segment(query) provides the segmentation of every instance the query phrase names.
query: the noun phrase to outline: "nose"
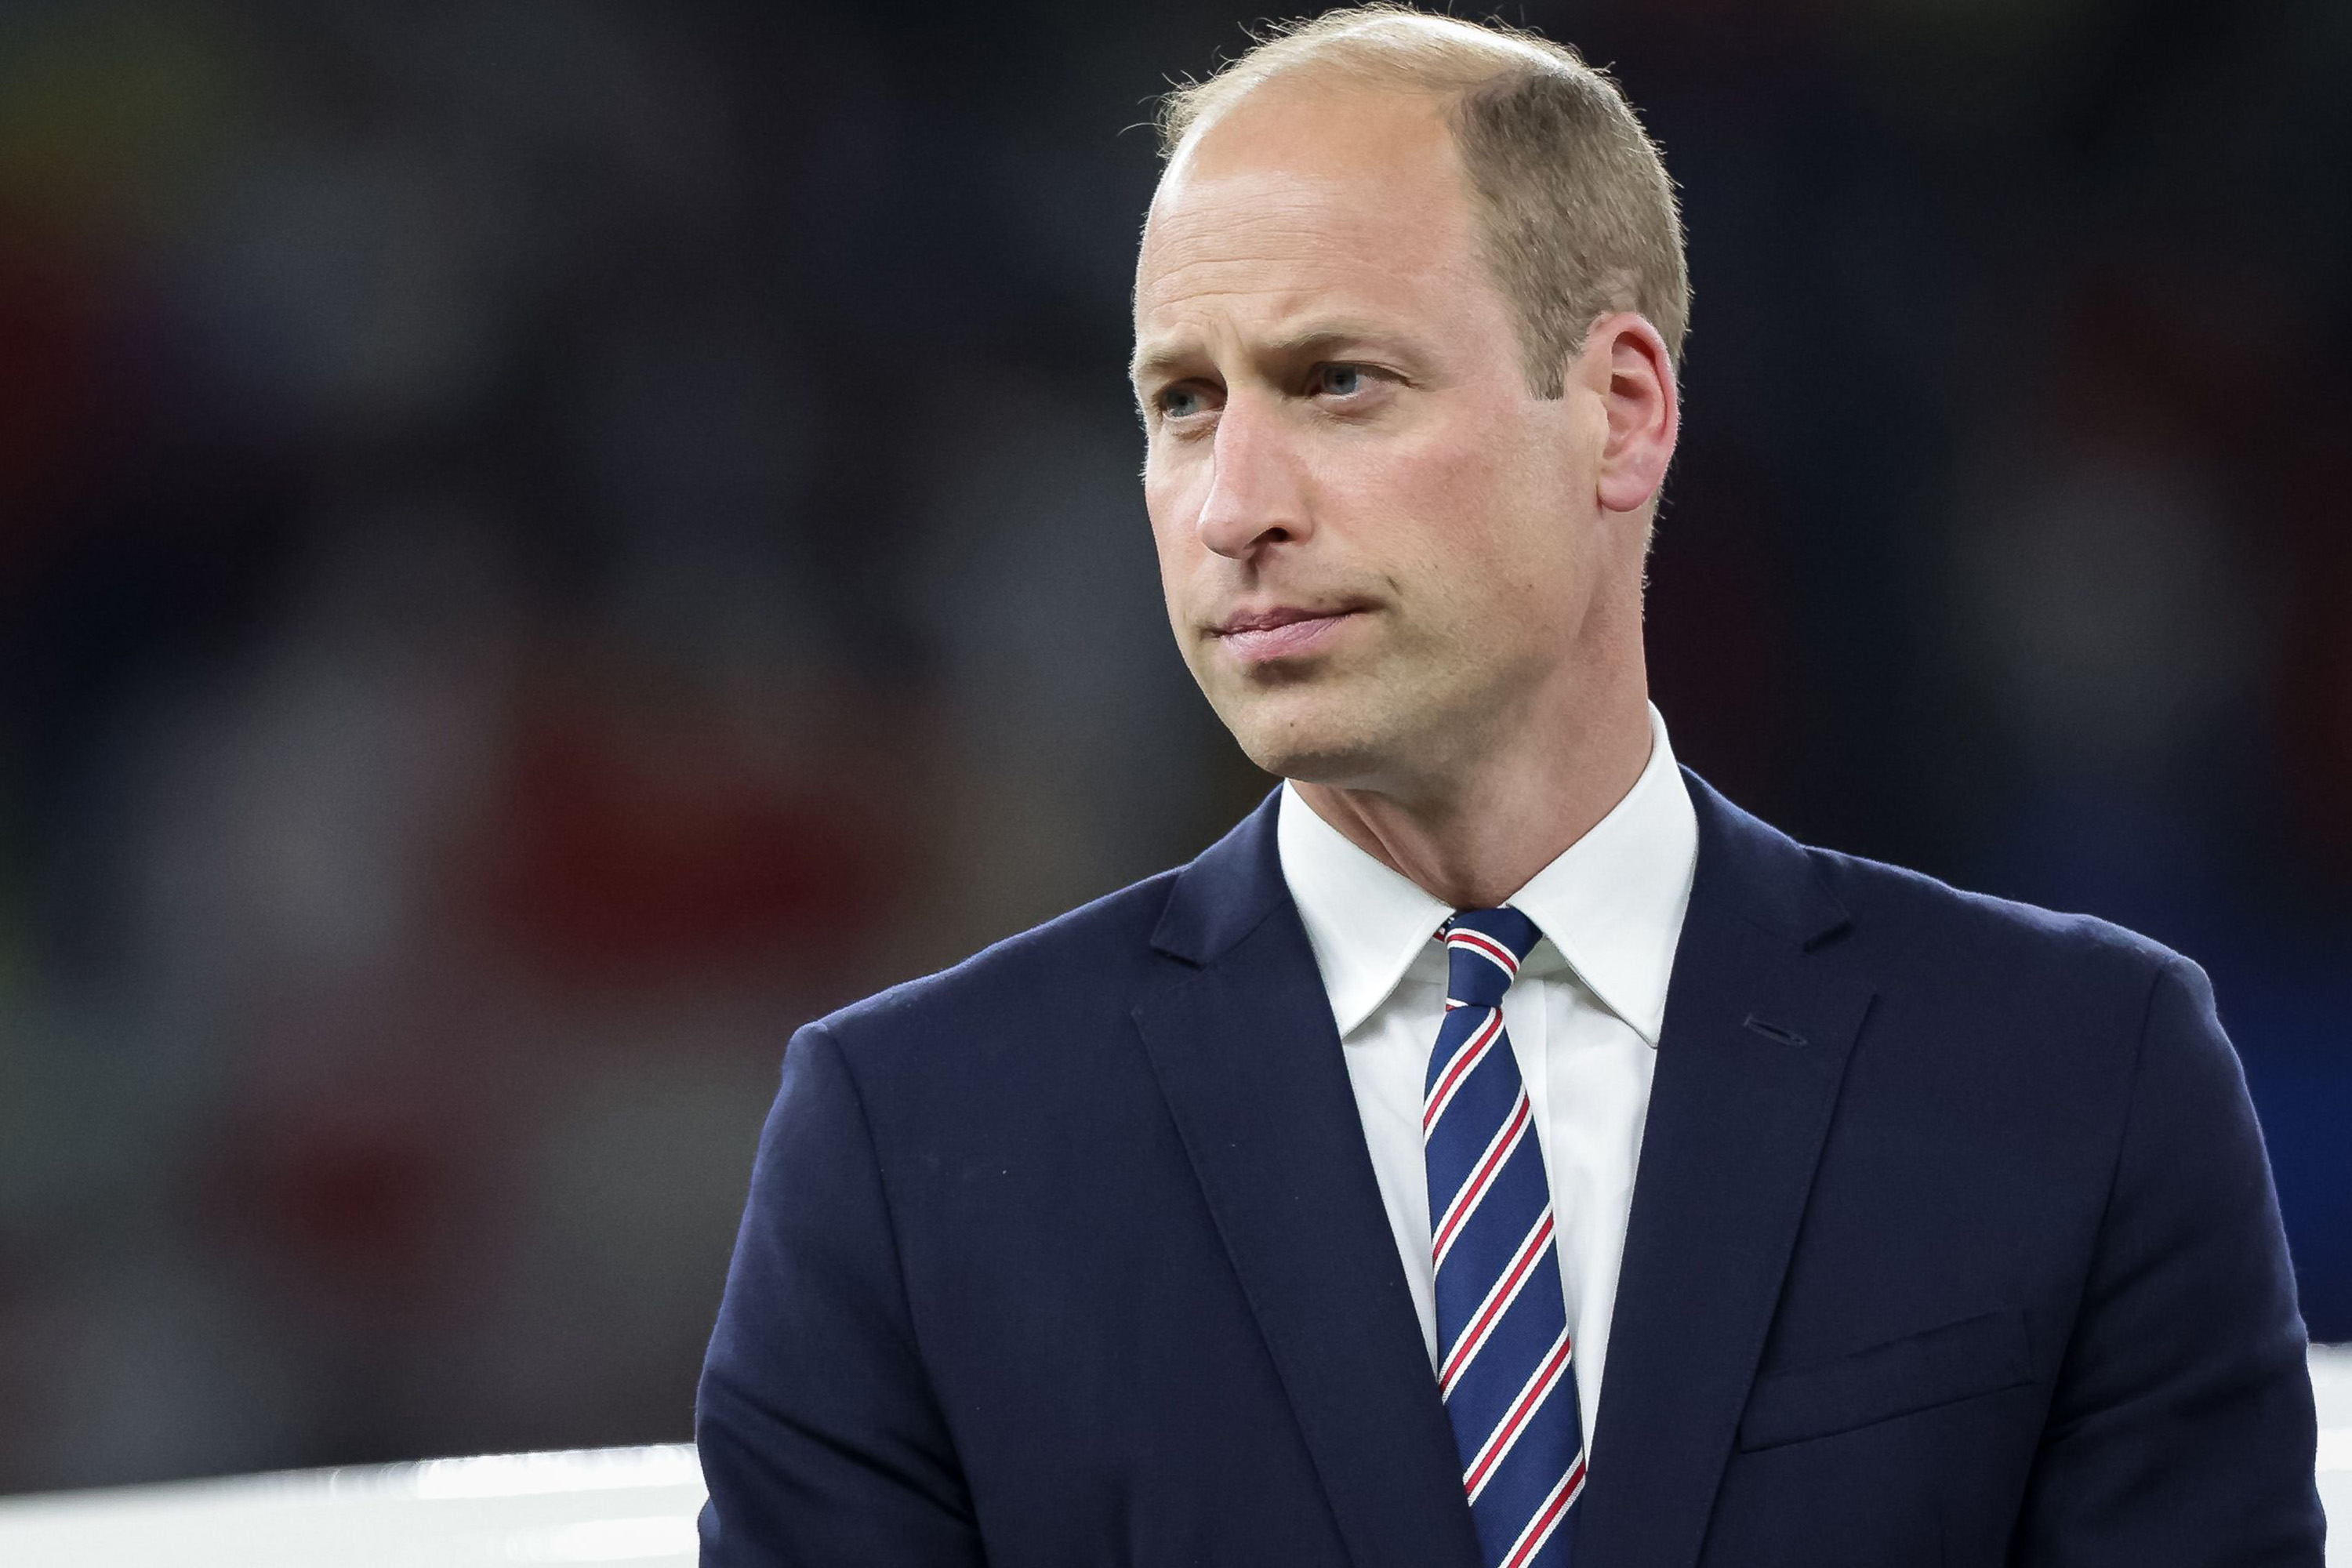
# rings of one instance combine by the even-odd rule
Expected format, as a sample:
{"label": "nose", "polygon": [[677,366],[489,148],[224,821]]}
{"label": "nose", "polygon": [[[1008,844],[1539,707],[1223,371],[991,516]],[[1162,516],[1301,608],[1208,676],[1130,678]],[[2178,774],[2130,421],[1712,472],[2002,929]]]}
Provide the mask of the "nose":
{"label": "nose", "polygon": [[1303,541],[1312,531],[1296,455],[1289,447],[1276,411],[1235,397],[1219,416],[1212,450],[1209,487],[1194,525],[1203,545],[1213,552],[1233,559],[1244,559],[1275,543]]}

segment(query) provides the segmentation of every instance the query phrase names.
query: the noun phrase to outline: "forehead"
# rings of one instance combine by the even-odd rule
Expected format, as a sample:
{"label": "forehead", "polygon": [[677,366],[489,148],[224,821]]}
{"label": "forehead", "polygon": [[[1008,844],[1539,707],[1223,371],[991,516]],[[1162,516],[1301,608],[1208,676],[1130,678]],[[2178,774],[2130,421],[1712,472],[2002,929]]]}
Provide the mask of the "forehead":
{"label": "forehead", "polygon": [[1258,89],[1180,149],[1155,196],[1139,259],[1136,298],[1138,344],[1213,326],[1282,321],[1314,312],[1441,314],[1474,279],[1468,203],[1440,102],[1427,95],[1337,84],[1276,82]]}

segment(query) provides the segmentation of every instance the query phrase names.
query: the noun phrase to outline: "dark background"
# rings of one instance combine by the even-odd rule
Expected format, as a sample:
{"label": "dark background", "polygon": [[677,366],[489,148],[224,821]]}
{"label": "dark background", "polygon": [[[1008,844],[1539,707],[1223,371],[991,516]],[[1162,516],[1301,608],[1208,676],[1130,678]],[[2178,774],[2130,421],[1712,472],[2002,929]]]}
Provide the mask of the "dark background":
{"label": "dark background", "polygon": [[[749,4],[7,4],[0,7],[0,1491],[469,1450],[679,1439],[779,1048],[799,1021],[1194,852],[1265,789],[1192,689],[1160,618],[1124,375],[1132,244],[1155,173],[1148,97],[1241,42],[1231,7]],[[2266,1124],[2314,1334],[2352,1340],[2352,5],[2030,0],[1601,1],[1510,11],[1618,68],[1685,189],[1696,291],[1685,429],[1653,573],[1654,688],[1680,754],[1739,800],[1811,840],[2147,930],[2210,967]]]}

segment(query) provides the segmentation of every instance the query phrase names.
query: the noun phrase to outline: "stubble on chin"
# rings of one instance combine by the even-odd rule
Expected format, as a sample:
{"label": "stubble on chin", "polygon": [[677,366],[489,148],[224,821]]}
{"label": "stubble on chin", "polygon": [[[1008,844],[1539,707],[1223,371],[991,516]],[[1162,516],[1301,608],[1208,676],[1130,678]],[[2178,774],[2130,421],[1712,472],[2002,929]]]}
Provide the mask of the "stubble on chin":
{"label": "stubble on chin", "polygon": [[1373,683],[1332,672],[1318,679],[1296,677],[1254,684],[1246,677],[1226,691],[1217,707],[1230,731],[1254,763],[1269,773],[1301,782],[1350,787],[1367,783],[1383,773],[1389,726]]}

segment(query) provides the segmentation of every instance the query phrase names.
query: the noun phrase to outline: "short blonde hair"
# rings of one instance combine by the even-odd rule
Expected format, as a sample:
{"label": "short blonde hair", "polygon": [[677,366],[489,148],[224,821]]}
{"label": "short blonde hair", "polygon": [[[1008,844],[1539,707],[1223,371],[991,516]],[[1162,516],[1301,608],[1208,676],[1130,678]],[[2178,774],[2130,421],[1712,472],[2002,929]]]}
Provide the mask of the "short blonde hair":
{"label": "short blonde hair", "polygon": [[1614,310],[1636,310],[1652,322],[1678,361],[1688,321],[1690,293],[1676,195],[1661,157],[1616,81],[1569,47],[1499,23],[1475,24],[1381,0],[1273,26],[1254,37],[1254,47],[1202,80],[1181,84],[1162,100],[1158,117],[1161,156],[1167,159],[1247,94],[1276,77],[1307,68],[1449,99],[1449,121],[1469,190],[1480,257],[1518,317],[1525,374],[1538,395],[1559,396],[1566,369],[1596,317]]}

